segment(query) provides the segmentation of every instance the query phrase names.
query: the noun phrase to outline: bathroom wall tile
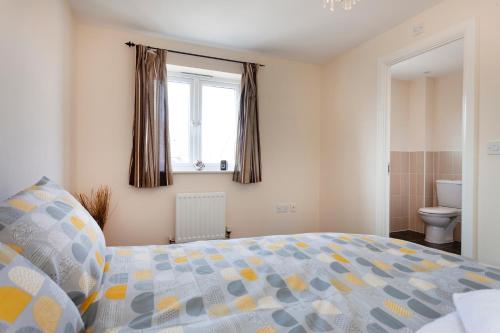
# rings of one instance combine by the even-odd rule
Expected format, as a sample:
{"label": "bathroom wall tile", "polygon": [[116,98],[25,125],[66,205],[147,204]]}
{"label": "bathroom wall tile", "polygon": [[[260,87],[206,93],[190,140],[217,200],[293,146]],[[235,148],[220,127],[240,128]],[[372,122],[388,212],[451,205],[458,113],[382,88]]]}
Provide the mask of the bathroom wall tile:
{"label": "bathroom wall tile", "polygon": [[405,216],[407,217],[402,217],[401,220],[401,226],[402,230],[409,230],[409,217]]}
{"label": "bathroom wall tile", "polygon": [[432,152],[426,152],[425,155],[425,173],[428,174],[433,174],[434,172],[434,153]]}
{"label": "bathroom wall tile", "polygon": [[390,232],[393,232],[402,231],[401,226],[401,221],[400,223],[401,218],[391,217],[390,222]]}
{"label": "bathroom wall tile", "polygon": [[435,166],[435,170],[434,172],[438,174],[441,173],[441,160],[443,159],[444,155],[444,153],[440,152],[436,152],[436,154],[435,159],[436,157]]}
{"label": "bathroom wall tile", "polygon": [[416,173],[419,174],[424,174],[425,170],[425,156],[424,152],[417,152],[416,161]]}
{"label": "bathroom wall tile", "polygon": [[413,215],[410,215],[408,219],[408,229],[406,230],[414,230],[415,218]]}
{"label": "bathroom wall tile", "polygon": [[421,208],[426,207],[425,204],[425,196],[426,195],[422,194],[417,197],[418,208]]}
{"label": "bathroom wall tile", "polygon": [[418,185],[417,174],[410,174],[410,197],[414,198],[415,197],[417,196],[418,192]]}
{"label": "bathroom wall tile", "polygon": [[390,219],[390,227],[389,225],[390,232],[393,232],[398,231],[399,227],[399,218],[395,217],[394,218],[391,214]]}
{"label": "bathroom wall tile", "polygon": [[424,206],[426,207],[430,207],[434,206],[434,204],[432,196],[425,196],[425,202]]}
{"label": "bathroom wall tile", "polygon": [[426,195],[425,194],[424,189],[425,191],[425,176],[422,172],[422,174],[417,174],[417,195],[422,196]]}
{"label": "bathroom wall tile", "polygon": [[396,218],[391,216],[390,221],[390,232],[392,232],[397,231],[399,223],[399,218]]}
{"label": "bathroom wall tile", "polygon": [[452,174],[453,172],[452,153],[450,152],[440,152],[439,155],[439,168],[438,172],[441,174]]}
{"label": "bathroom wall tile", "polygon": [[457,151],[452,153],[452,160],[453,170],[453,174],[460,175],[462,174],[462,153]]}
{"label": "bathroom wall tile", "polygon": [[410,160],[409,162],[410,157],[410,153],[408,152],[401,152],[400,158],[401,164],[401,173],[409,173],[410,169],[409,164],[410,166]]}
{"label": "bathroom wall tile", "polygon": [[425,233],[425,224],[421,218],[419,217],[421,216],[417,216],[416,221],[416,226],[415,231],[421,233]]}
{"label": "bathroom wall tile", "polygon": [[436,177],[437,177],[436,180],[454,180],[454,175],[450,173],[439,173],[441,174],[437,174]]}
{"label": "bathroom wall tile", "polygon": [[410,152],[410,161],[409,159],[410,165],[409,164],[410,169],[410,173],[417,173],[417,152]]}
{"label": "bathroom wall tile", "polygon": [[410,152],[405,152],[391,151],[391,170],[390,181],[391,185],[390,208],[390,231],[400,231],[409,230],[409,222],[410,183]]}
{"label": "bathroom wall tile", "polygon": [[400,216],[398,223],[398,229],[401,231],[408,230],[407,228],[407,224],[405,222],[405,218],[401,217]]}
{"label": "bathroom wall tile", "polygon": [[413,228],[410,230],[417,232],[419,232],[419,225],[420,223],[418,215],[415,215],[415,219],[414,221]]}
{"label": "bathroom wall tile", "polygon": [[446,177],[443,179],[448,180],[455,180],[456,177],[457,176],[452,173],[449,174],[445,174],[442,176]]}
{"label": "bathroom wall tile", "polygon": [[437,152],[432,152],[432,163],[433,167],[432,168],[432,172],[430,175],[432,179],[432,206],[436,206],[437,205],[436,198],[436,185],[438,166],[438,157],[439,153]]}
{"label": "bathroom wall tile", "polygon": [[391,195],[390,208],[390,216],[393,217],[401,217],[401,196],[397,195]]}
{"label": "bathroom wall tile", "polygon": [[407,219],[408,221],[409,215],[409,206],[410,200],[409,196],[407,196],[403,195],[402,197],[401,195],[401,217],[403,217]]}
{"label": "bathroom wall tile", "polygon": [[437,152],[437,164],[436,162],[437,169],[434,171],[439,174],[444,173],[446,172],[444,171],[443,170],[445,158],[445,152]]}
{"label": "bathroom wall tile", "polygon": [[402,196],[406,196],[409,197],[410,193],[410,176],[407,172],[406,174],[401,174],[400,189],[401,192],[400,192]]}
{"label": "bathroom wall tile", "polygon": [[392,218],[391,221],[391,225],[390,230],[391,232],[404,231],[408,230],[407,219],[403,218]]}
{"label": "bathroom wall tile", "polygon": [[409,211],[409,218],[410,222],[409,224],[410,230],[416,231],[417,223],[417,219],[418,215],[417,212],[421,205],[420,204],[418,198],[418,196],[414,195],[416,196],[411,197],[409,202],[410,206]]}
{"label": "bathroom wall tile", "polygon": [[409,213],[408,220],[408,226],[409,230],[413,230],[414,229],[415,221],[415,216],[414,212],[416,208],[416,204],[411,198],[409,201],[409,206],[408,215]]}
{"label": "bathroom wall tile", "polygon": [[401,195],[401,174],[393,173],[391,173],[390,178],[390,187],[391,195]]}
{"label": "bathroom wall tile", "polygon": [[412,230],[420,233],[424,232],[423,223],[418,214],[418,210],[419,208],[423,208],[425,205],[425,196],[423,195],[418,195],[415,199],[415,206],[410,210],[410,214],[412,214],[415,216]]}
{"label": "bathroom wall tile", "polygon": [[401,196],[397,195],[399,196],[394,196],[394,201],[395,199],[394,205],[395,203],[394,208],[395,208],[394,215],[395,217],[399,217],[403,216],[401,202]]}
{"label": "bathroom wall tile", "polygon": [[431,174],[427,173],[425,176],[425,197],[426,205],[432,205],[434,192],[434,179],[433,174]]}
{"label": "bathroom wall tile", "polygon": [[421,233],[425,233],[425,225],[418,215],[418,209],[424,207],[437,206],[436,185],[436,180],[457,180],[461,179],[461,152],[438,151],[432,152],[399,152],[395,151],[391,153],[391,200],[390,219],[391,223],[390,227],[391,231],[413,230]]}
{"label": "bathroom wall tile", "polygon": [[437,179],[436,176],[439,172],[439,152],[433,152],[433,171],[434,179]]}
{"label": "bathroom wall tile", "polygon": [[440,157],[440,153],[441,152],[437,151],[435,152],[434,153],[434,172],[435,174],[439,173],[439,167]]}
{"label": "bathroom wall tile", "polygon": [[417,212],[415,212],[416,216],[416,229],[415,231],[422,233],[426,232],[425,231],[425,225],[423,221],[418,214],[418,209],[421,208],[425,207],[427,206],[425,202],[425,196],[423,195],[418,198],[418,205]]}

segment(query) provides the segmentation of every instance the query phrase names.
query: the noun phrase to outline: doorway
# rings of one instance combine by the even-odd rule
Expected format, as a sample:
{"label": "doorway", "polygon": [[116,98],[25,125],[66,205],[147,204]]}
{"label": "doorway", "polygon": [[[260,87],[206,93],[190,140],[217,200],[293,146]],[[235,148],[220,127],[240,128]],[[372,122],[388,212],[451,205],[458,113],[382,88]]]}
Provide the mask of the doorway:
{"label": "doorway", "polygon": [[390,237],[414,242],[430,247],[461,255],[461,215],[462,145],[463,55],[463,38],[462,38],[391,66],[390,146],[390,208],[389,212],[390,226]]}
{"label": "doorway", "polygon": [[[380,60],[379,65],[379,86],[377,164],[377,234],[384,236],[392,236],[473,258],[476,256],[475,187],[476,172],[475,167],[476,124],[475,105],[475,24],[471,21]],[[454,222],[452,233],[445,237],[436,238],[433,231],[429,232],[429,225],[434,226],[432,216],[429,223],[428,213],[436,213],[437,207],[444,208],[438,212],[452,213],[452,209],[460,210],[455,222],[453,214],[448,214],[450,225]],[[460,186],[462,195],[454,203],[443,199],[449,198],[445,189],[453,188],[450,184]]]}

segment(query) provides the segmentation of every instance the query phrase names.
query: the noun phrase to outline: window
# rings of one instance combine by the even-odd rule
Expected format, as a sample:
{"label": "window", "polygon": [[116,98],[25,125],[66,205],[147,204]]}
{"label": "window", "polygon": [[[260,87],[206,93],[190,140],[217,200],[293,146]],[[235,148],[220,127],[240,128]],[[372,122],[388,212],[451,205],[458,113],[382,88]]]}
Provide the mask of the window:
{"label": "window", "polygon": [[169,71],[168,84],[169,121],[172,165],[174,172],[195,171],[193,164],[200,159],[205,165],[204,171],[220,171],[220,160],[226,160],[228,164],[228,171],[232,171],[234,167],[240,90],[240,81],[237,75],[232,74],[220,76]]}

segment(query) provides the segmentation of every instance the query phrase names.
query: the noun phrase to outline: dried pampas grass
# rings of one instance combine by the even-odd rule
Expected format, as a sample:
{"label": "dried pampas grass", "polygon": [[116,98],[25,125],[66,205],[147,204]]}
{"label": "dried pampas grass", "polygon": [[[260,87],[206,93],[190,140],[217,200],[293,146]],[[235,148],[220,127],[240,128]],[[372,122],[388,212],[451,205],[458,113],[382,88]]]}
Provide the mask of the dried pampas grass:
{"label": "dried pampas grass", "polygon": [[109,186],[101,186],[95,191],[92,189],[89,195],[82,193],[76,193],[76,196],[82,205],[90,214],[96,221],[102,230],[103,230],[108,218],[110,202],[111,194],[111,190]]}

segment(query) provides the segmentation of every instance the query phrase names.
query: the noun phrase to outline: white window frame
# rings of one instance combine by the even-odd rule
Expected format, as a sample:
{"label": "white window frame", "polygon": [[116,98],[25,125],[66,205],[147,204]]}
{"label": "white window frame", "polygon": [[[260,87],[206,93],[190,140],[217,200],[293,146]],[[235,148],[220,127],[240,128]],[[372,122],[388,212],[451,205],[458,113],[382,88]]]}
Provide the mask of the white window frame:
{"label": "white window frame", "polygon": [[189,153],[192,163],[176,163],[172,162],[173,173],[207,173],[234,172],[234,163],[228,164],[226,171],[220,170],[220,163],[205,163],[205,168],[199,171],[194,167],[193,163],[198,160],[201,160],[202,154],[202,87],[207,86],[223,88],[234,89],[236,94],[235,103],[235,112],[238,113],[239,107],[239,99],[241,88],[240,80],[229,78],[212,76],[194,73],[174,72],[168,72],[168,82],[189,83],[191,88],[190,93],[191,99],[190,104],[189,149]]}

